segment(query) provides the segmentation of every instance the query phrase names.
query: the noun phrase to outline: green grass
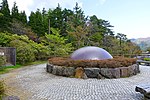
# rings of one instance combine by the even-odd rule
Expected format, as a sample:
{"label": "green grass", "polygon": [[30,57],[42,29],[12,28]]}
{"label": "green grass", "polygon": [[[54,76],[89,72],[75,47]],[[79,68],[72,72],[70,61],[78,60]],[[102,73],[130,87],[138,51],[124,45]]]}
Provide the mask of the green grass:
{"label": "green grass", "polygon": [[3,74],[9,72],[11,70],[16,69],[21,67],[23,66],[18,64],[15,66],[6,66],[0,67],[0,74]]}
{"label": "green grass", "polygon": [[48,61],[34,61],[36,62],[31,62],[23,65],[17,64],[15,65],[17,66],[6,66],[0,67],[0,74],[8,73],[9,71],[19,68],[24,67],[30,65],[34,65],[46,63]]}
{"label": "green grass", "polygon": [[32,62],[24,64],[24,66],[30,65],[34,65],[46,63],[48,61],[34,61],[36,62]]}

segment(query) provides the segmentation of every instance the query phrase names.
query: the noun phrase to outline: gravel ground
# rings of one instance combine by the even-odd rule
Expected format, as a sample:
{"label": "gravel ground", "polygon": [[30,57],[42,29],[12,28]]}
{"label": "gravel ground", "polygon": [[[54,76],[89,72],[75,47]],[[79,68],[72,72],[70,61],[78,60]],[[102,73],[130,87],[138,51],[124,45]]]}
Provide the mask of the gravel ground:
{"label": "gravel ground", "polygon": [[41,64],[39,65],[31,66],[18,69],[6,74],[0,75],[2,81],[3,79],[6,85],[6,91],[7,95],[10,95],[17,96],[22,100],[142,100],[144,96],[139,93],[135,92],[135,85],[143,83],[150,83],[150,67],[146,66],[140,66],[140,69],[141,73],[137,75],[128,78],[110,79],[80,79],[57,76],[50,74],[45,71],[46,64]]}

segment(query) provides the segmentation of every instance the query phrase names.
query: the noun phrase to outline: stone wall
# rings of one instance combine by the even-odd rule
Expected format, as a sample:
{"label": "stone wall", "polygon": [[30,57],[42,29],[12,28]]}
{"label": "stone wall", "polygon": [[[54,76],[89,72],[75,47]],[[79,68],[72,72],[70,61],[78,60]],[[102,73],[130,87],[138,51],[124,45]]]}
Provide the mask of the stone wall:
{"label": "stone wall", "polygon": [[116,78],[127,77],[135,75],[140,72],[139,67],[139,65],[137,64],[135,64],[131,66],[126,67],[112,68],[88,68],[76,67],[78,68],[71,67],[59,66],[53,65],[48,63],[46,67],[46,71],[49,73],[51,73],[55,75],[70,77],[83,78],[96,78],[100,79],[105,78],[111,79],[112,78]]}

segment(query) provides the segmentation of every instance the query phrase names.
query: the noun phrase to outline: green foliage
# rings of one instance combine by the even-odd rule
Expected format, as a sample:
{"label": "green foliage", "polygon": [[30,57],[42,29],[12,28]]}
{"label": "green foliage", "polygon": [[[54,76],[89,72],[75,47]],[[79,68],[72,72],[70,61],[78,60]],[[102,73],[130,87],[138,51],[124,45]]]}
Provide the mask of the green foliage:
{"label": "green foliage", "polygon": [[5,63],[6,65],[6,57],[4,56],[0,56],[0,67],[4,65]]}
{"label": "green foliage", "polygon": [[31,26],[32,30],[36,33],[37,33],[38,36],[45,36],[43,35],[49,31],[47,31],[48,29],[48,20],[44,13],[42,14],[40,10],[38,8],[37,11],[35,13],[33,12],[32,11],[29,17],[29,26]]}
{"label": "green foliage", "polygon": [[11,35],[8,33],[6,33],[0,32],[0,46],[8,46],[8,45],[11,40]]}
{"label": "green foliage", "polygon": [[[130,42],[127,42],[127,39],[125,34],[120,33],[115,36],[112,29],[114,27],[109,23],[111,22],[99,18],[95,15],[87,17],[85,16],[84,12],[81,7],[79,7],[77,2],[73,10],[67,9],[62,9],[58,3],[58,6],[54,9],[49,9],[47,12],[44,7],[42,10],[38,9],[34,12],[31,12],[28,23],[27,22],[27,17],[25,11],[20,12],[16,3],[15,2],[10,15],[9,6],[7,0],[2,0],[2,6],[0,10],[0,46],[12,46],[17,47],[17,50],[23,52],[21,53],[25,53],[23,56],[28,55],[26,59],[27,59],[31,57],[27,54],[32,54],[31,60],[30,58],[29,61],[44,59],[45,59],[49,56],[63,56],[68,54],[72,52],[73,49],[77,49],[84,46],[91,46],[91,45],[100,47],[105,49],[112,54],[132,54],[141,53],[141,52],[140,48],[136,45]],[[28,62],[27,60],[23,61],[23,58],[20,59],[24,62],[22,63]],[[11,33],[4,33],[2,32],[7,31]],[[51,31],[48,31],[49,27],[51,27]],[[26,50],[27,51],[22,51],[21,47],[22,48]],[[16,41],[20,42],[15,45]],[[25,47],[24,47],[20,45],[25,45]],[[49,34],[44,34],[46,33],[51,33]],[[50,19],[50,24],[49,22]]]}
{"label": "green foliage", "polygon": [[49,47],[39,43],[38,45],[36,42],[30,41],[29,43],[31,46],[35,55],[36,60],[43,60],[47,59],[50,55],[51,53],[51,49],[49,48],[47,48]]}
{"label": "green foliage", "polygon": [[49,47],[51,50],[51,54],[55,56],[61,56],[68,55],[71,51],[73,48],[71,43],[66,43],[67,39],[66,39],[63,37],[61,37],[60,32],[57,30],[53,28],[51,28],[51,30],[53,34],[45,34],[46,40],[45,42],[48,43]]}
{"label": "green foliage", "polygon": [[144,58],[144,61],[150,61],[150,58]]}
{"label": "green foliage", "polygon": [[17,57],[16,58],[18,63],[20,64],[24,64],[28,62],[31,62],[35,60],[35,55],[33,51],[33,48],[28,44],[20,40],[16,40],[18,39],[11,41],[10,44],[11,47],[15,47],[16,49]]}
{"label": "green foliage", "polygon": [[50,54],[51,50],[47,47],[49,46],[42,45],[44,44],[37,43],[29,39],[29,37],[25,35],[20,35],[20,36],[16,34],[2,33],[1,34],[0,41],[0,45],[3,46],[9,46],[16,47],[17,51],[17,62],[21,63],[19,64],[25,63],[29,61],[30,62],[35,60],[33,59],[40,60],[48,58],[49,55],[50,57],[51,52]]}
{"label": "green foliage", "polygon": [[12,18],[18,19],[19,21],[19,14],[18,5],[17,7],[16,2],[14,2],[14,5],[13,5],[11,13],[12,13]]}
{"label": "green foliage", "polygon": [[4,16],[2,15],[4,14],[0,13],[0,17]]}
{"label": "green foliage", "polygon": [[0,18],[0,22],[1,20],[0,25],[0,31],[2,31],[7,30],[9,26],[9,22],[11,21],[10,12],[8,2],[7,0],[2,0],[1,6],[0,13],[4,15],[1,17]]}

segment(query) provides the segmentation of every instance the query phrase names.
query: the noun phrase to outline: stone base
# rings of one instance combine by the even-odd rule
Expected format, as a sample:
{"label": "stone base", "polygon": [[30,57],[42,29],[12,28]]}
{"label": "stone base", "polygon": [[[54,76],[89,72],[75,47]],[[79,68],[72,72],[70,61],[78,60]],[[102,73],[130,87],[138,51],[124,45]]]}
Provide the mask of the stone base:
{"label": "stone base", "polygon": [[127,77],[135,75],[140,72],[139,67],[139,65],[137,64],[135,64],[131,66],[127,67],[111,68],[82,68],[83,69],[82,74],[80,70],[79,72],[79,69],[82,69],[78,67],[77,68],[71,67],[59,66],[53,65],[48,63],[46,67],[46,71],[49,73],[51,73],[55,75],[64,76],[71,77],[84,78],[85,75],[87,79],[88,78],[95,78],[99,79],[108,78],[108,79],[115,78]]}
{"label": "stone base", "polygon": [[146,100],[150,100],[150,84],[140,84],[142,85],[137,85],[135,89],[136,92],[139,92],[144,95],[144,99]]}

